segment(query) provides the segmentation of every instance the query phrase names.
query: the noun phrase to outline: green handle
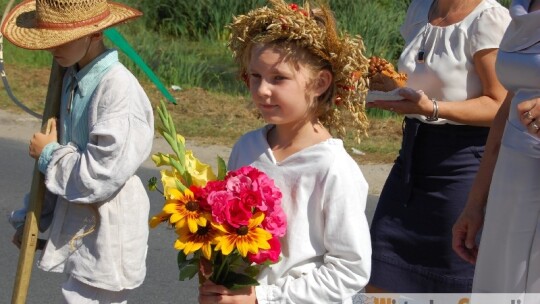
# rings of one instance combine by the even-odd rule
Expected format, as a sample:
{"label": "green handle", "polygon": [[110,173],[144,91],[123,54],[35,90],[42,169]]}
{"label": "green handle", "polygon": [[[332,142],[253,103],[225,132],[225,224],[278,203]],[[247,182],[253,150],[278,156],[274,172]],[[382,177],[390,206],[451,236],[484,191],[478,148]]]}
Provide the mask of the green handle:
{"label": "green handle", "polygon": [[155,74],[131,46],[127,41],[117,30],[113,28],[109,28],[104,31],[105,36],[108,38],[121,50],[138,66],[139,66],[155,85],[164,96],[173,104],[177,104],[175,99],[168,91]]}

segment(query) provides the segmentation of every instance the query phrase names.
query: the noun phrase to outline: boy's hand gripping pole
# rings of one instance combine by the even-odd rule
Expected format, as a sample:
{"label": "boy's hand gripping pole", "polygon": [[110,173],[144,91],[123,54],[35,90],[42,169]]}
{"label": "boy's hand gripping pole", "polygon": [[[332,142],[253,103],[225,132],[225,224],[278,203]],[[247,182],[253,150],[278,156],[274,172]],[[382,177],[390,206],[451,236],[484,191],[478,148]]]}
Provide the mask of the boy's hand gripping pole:
{"label": "boy's hand gripping pole", "polygon": [[[42,207],[45,191],[44,178],[43,174],[39,171],[37,161],[35,162],[30,194],[29,208],[26,217],[16,276],[15,279],[11,303],[14,304],[24,304],[26,301],[34,259],[38,241],[38,225]],[[49,119],[58,117],[59,113],[62,82],[63,76],[65,69],[61,67],[53,60],[46,99],[44,108],[42,126],[42,132],[46,133],[50,124]]]}

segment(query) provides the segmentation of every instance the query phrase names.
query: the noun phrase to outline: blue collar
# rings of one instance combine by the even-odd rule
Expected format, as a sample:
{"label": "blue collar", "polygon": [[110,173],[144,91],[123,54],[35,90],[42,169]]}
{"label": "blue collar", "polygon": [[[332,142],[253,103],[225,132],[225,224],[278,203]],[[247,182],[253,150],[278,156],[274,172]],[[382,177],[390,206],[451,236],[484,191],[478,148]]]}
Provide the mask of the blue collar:
{"label": "blue collar", "polygon": [[77,72],[74,66],[70,67],[67,72],[71,75],[77,80],[77,84],[78,88],[77,91],[80,96],[83,97],[87,94],[89,90],[93,91],[96,85],[96,81],[98,81],[101,79],[101,75],[113,64],[119,61],[118,58],[118,52],[114,49],[108,49],[93,60],[82,69]]}

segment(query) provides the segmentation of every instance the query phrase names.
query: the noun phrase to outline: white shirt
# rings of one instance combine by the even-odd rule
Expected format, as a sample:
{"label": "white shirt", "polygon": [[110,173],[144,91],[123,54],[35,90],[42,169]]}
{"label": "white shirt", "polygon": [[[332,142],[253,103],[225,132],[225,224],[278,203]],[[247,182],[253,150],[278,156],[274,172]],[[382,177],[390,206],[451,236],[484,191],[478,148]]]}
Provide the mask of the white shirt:
{"label": "white shirt", "polygon": [[[482,96],[482,84],[479,76],[475,68],[473,57],[475,53],[481,50],[498,48],[506,28],[511,20],[507,9],[503,7],[495,0],[484,0],[467,16],[460,22],[443,27],[434,26],[429,23],[428,17],[430,8],[434,0],[413,0],[409,7],[405,20],[401,28],[401,33],[405,41],[405,46],[398,63],[398,70],[407,74],[408,78],[406,86],[418,90],[423,90],[428,97],[446,101],[462,101]],[[406,117],[416,118],[424,122],[436,124],[457,123],[446,119],[440,119],[435,122],[427,122],[424,115],[413,114]],[[418,52],[423,49],[425,53],[424,64],[416,61]]]}
{"label": "white shirt", "polygon": [[[85,284],[112,291],[135,288],[143,282],[146,272],[146,260],[148,232],[149,200],[143,183],[133,174],[150,154],[153,137],[153,114],[149,100],[136,79],[124,66],[118,63],[116,51],[108,51],[77,73],[79,90],[72,113],[66,112],[66,98],[63,97],[61,126],[64,126],[59,144],[49,144],[40,162],[46,165],[45,183],[48,190],[58,196],[50,231],[50,236],[39,265],[44,271],[65,272]],[[72,73],[68,70],[64,84]],[[94,231],[85,236],[83,234],[90,231],[93,226]],[[66,125],[69,114],[73,119]],[[80,130],[88,130],[84,135]]]}
{"label": "white shirt", "polygon": [[229,161],[229,170],[234,170],[242,166],[251,165],[263,171],[272,178],[283,194],[282,206],[287,216],[288,227],[286,235],[281,239],[282,249],[281,260],[263,270],[258,278],[260,285],[255,287],[258,303],[322,303],[351,302],[350,298],[367,284],[371,269],[371,246],[369,229],[365,214],[368,186],[356,162],[348,155],[340,139],[330,139],[297,152],[280,162],[276,161],[266,140],[266,135],[270,126],[244,134],[234,146]]}

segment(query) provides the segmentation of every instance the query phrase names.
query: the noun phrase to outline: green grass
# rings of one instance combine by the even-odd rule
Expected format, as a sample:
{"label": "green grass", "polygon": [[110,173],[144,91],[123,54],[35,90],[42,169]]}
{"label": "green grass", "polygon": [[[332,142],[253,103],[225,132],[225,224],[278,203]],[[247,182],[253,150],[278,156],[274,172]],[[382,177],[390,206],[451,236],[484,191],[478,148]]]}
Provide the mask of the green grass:
{"label": "green grass", "polygon": [[[231,22],[232,16],[242,13],[267,2],[263,0],[229,1],[221,0],[202,0],[198,1],[180,0],[164,0],[148,1],[127,0],[120,1],[138,8],[145,12],[145,16],[140,20],[118,27],[135,48],[167,85],[175,84],[185,87],[198,87],[230,94],[238,94],[243,91],[243,85],[237,80],[236,69],[226,45],[228,34],[225,25]],[[374,54],[393,59],[397,58],[400,48],[398,28],[405,10],[404,1],[374,0],[335,0],[330,3],[335,9],[337,19],[340,27],[352,34],[359,34],[364,37],[367,48],[366,55]],[[44,52],[21,51],[6,43],[6,61],[33,67],[41,67],[50,65],[50,57]],[[130,65],[129,60],[123,60],[138,76],[142,76],[135,67]],[[5,7],[7,0],[0,0],[1,7]]]}
{"label": "green grass", "polygon": [[[153,69],[166,85],[176,84],[185,87],[198,87],[229,94],[238,94],[243,92],[243,85],[237,80],[236,69],[226,45],[228,34],[226,27],[231,21],[233,16],[265,4],[266,0],[238,0],[234,1],[218,0],[155,0],[151,1],[129,0],[120,0],[141,10],[146,14],[139,20],[118,28]],[[399,27],[404,17],[409,0],[329,0],[341,29],[353,35],[361,35],[364,39],[367,57],[374,54],[388,59],[395,63],[403,46],[403,42],[399,34]],[[45,52],[25,51],[5,43],[5,62],[34,67],[45,67],[50,65],[50,56]],[[141,72],[126,59],[122,58],[124,63],[140,77]],[[0,0],[0,7],[4,8],[9,0]],[[500,0],[507,6],[510,0]]]}

